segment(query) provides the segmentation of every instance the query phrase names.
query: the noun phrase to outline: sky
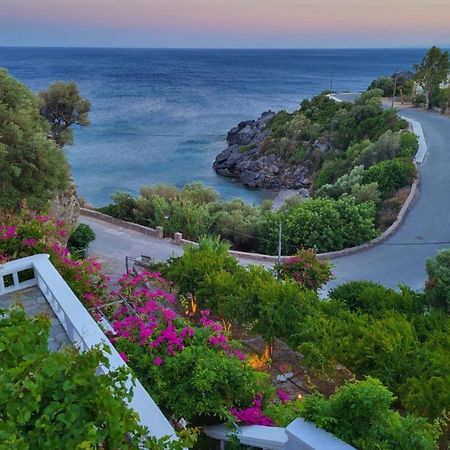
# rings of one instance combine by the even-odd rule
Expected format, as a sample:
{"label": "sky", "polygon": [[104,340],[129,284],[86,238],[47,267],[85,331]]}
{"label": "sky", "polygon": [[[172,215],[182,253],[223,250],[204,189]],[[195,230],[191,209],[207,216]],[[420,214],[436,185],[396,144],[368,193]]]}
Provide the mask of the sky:
{"label": "sky", "polygon": [[339,48],[428,47],[432,45],[450,47],[450,0],[78,0],[74,1],[50,0],[0,0],[0,46],[44,46],[205,48]]}

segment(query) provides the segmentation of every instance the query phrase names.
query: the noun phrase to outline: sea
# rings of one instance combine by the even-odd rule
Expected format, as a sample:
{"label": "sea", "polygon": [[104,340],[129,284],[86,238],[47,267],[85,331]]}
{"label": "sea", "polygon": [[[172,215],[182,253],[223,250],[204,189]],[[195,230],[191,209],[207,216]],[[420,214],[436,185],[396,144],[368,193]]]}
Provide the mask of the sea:
{"label": "sea", "polygon": [[423,59],[426,49],[239,50],[233,49],[125,49],[93,48],[0,48],[0,65],[35,92],[43,90],[54,80],[76,80],[83,96],[91,101],[90,126],[75,129],[75,143],[65,149],[81,197],[96,207],[107,204],[113,192],[122,191],[138,194],[140,186],[161,183],[170,183],[181,187],[189,182],[200,181],[215,188],[224,199],[239,197],[250,203],[258,203],[265,198],[273,196],[272,192],[246,189],[238,183],[217,175],[211,167],[215,156],[226,147],[226,132],[240,121],[257,118],[265,110],[296,110],[303,99],[329,89],[341,92],[358,92],[365,89],[374,78],[398,71],[409,70]]}

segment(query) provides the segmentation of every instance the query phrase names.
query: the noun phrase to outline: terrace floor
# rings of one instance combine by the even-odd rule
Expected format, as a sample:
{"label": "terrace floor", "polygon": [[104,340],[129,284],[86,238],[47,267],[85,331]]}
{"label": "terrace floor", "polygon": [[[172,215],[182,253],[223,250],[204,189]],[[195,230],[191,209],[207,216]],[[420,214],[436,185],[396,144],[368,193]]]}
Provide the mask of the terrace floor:
{"label": "terrace floor", "polygon": [[49,350],[54,351],[58,351],[71,344],[71,343],[64,329],[50,306],[47,302],[40,289],[36,287],[31,287],[33,288],[24,289],[20,291],[0,296],[0,309],[6,309],[10,306],[16,303],[21,303],[24,307],[26,314],[31,317],[41,313],[47,315],[51,321],[51,326],[49,338],[48,340]]}

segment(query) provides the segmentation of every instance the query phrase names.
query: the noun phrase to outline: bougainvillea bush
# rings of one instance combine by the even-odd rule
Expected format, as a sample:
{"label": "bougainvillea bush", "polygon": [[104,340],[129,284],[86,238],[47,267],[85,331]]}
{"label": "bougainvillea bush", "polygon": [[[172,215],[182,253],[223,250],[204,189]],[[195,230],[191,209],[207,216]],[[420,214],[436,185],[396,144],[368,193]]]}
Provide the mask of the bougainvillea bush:
{"label": "bougainvillea bush", "polygon": [[127,296],[128,302],[132,307],[120,306],[113,312],[108,312],[114,332],[110,334],[113,343],[164,412],[177,420],[184,419],[194,424],[205,424],[231,419],[230,408],[250,406],[256,397],[263,392],[271,396],[271,389],[266,375],[256,371],[247,364],[245,355],[223,329],[222,325],[210,319],[208,310],[201,311],[196,325],[178,316],[171,307],[176,299],[163,290],[145,287],[146,283],[162,282],[159,274],[145,273],[134,276],[128,275],[121,278],[119,294]]}
{"label": "bougainvillea bush", "polygon": [[37,214],[23,207],[19,215],[0,215],[0,263],[36,254],[46,253],[50,255],[50,260],[80,300],[88,307],[92,307],[102,304],[109,296],[107,287],[108,279],[103,272],[100,264],[94,258],[78,259],[71,256],[68,249],[62,242],[66,240],[68,230],[64,223],[47,215]]}
{"label": "bougainvillea bush", "polygon": [[315,250],[309,249],[301,249],[297,251],[296,255],[285,260],[280,263],[275,265],[275,269],[279,277],[285,279],[292,279],[304,288],[314,290],[316,291],[332,279],[331,264],[327,261],[322,261],[317,259]]}

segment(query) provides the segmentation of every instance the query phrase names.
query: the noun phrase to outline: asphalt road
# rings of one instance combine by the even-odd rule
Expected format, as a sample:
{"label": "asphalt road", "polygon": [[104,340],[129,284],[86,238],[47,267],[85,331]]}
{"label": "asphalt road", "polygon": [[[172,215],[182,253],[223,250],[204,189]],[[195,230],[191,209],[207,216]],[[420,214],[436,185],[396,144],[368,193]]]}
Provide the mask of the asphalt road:
{"label": "asphalt road", "polygon": [[[425,265],[426,258],[433,255],[438,249],[450,247],[450,118],[436,114],[407,109],[401,114],[421,122],[428,147],[428,153],[419,168],[421,178],[420,195],[415,205],[409,213],[404,223],[394,236],[380,245],[364,252],[331,260],[336,278],[326,286],[325,292],[336,285],[350,280],[365,279],[376,281],[388,286],[396,287],[400,284],[405,284],[415,289],[421,289],[426,278]],[[96,257],[105,264],[107,273],[116,278],[125,268],[125,256],[149,255],[160,261],[182,253],[182,248],[174,245],[167,239],[161,240],[82,216],[81,221],[90,225],[96,233],[98,239],[90,245],[89,254]],[[242,264],[254,264],[256,261],[241,259]]]}
{"label": "asphalt road", "polygon": [[405,284],[415,289],[421,289],[426,278],[425,263],[426,258],[435,254],[438,249],[450,247],[450,118],[432,113],[427,113],[416,110],[406,109],[401,112],[403,116],[417,120],[421,122],[428,148],[428,152],[419,168],[421,180],[419,198],[396,234],[380,245],[364,252],[331,260],[335,266],[334,271],[336,279],[327,285],[327,289],[346,281],[360,279],[369,279],[391,287],[396,287],[400,284]]}

